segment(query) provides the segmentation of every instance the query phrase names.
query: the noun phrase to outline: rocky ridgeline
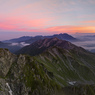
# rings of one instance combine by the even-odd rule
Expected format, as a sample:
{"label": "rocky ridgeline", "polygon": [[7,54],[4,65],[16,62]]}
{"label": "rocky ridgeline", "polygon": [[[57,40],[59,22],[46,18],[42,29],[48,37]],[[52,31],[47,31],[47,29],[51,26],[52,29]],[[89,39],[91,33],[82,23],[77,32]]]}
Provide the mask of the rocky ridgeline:
{"label": "rocky ridgeline", "polygon": [[58,86],[48,74],[48,72],[44,67],[44,66],[36,62],[35,59],[28,56],[22,55],[17,56],[13,54],[12,54],[6,49],[0,49],[0,95],[48,95],[50,93],[55,93],[54,90],[58,88]]}

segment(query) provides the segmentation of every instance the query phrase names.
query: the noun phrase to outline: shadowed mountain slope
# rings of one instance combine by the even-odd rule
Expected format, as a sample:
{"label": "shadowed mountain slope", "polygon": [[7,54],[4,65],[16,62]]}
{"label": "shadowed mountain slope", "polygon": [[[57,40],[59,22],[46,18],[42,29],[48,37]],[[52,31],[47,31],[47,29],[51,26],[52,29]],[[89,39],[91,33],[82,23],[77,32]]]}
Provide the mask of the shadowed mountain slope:
{"label": "shadowed mountain slope", "polygon": [[35,42],[30,45],[24,47],[15,53],[18,54],[28,54],[33,56],[37,55],[41,53],[50,47],[55,46],[61,47],[68,50],[72,49],[79,50],[85,50],[83,48],[75,46],[75,45],[67,41],[63,40],[61,40],[55,37],[56,38],[47,38],[40,40],[39,40]]}

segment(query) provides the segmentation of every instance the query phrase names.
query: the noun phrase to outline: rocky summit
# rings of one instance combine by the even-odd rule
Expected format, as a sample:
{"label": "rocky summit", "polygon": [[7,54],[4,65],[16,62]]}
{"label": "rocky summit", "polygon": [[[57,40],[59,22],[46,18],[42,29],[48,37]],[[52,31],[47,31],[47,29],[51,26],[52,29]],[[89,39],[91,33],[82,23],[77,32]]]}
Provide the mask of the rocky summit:
{"label": "rocky summit", "polygon": [[[31,54],[34,53],[35,55],[36,56],[32,56],[23,54],[16,55],[9,52],[8,49],[0,49],[0,95],[95,95],[95,54],[91,53],[80,47],[78,47],[67,41],[63,41],[58,39],[59,38],[49,38],[51,39],[45,38],[47,39],[40,40],[26,47],[30,47],[24,50],[27,50],[32,49],[32,51],[37,50],[39,51],[42,47],[42,51],[39,53],[35,54],[35,52],[31,52]],[[28,54],[29,54],[29,52],[25,53]],[[43,48],[44,46],[44,50]]]}

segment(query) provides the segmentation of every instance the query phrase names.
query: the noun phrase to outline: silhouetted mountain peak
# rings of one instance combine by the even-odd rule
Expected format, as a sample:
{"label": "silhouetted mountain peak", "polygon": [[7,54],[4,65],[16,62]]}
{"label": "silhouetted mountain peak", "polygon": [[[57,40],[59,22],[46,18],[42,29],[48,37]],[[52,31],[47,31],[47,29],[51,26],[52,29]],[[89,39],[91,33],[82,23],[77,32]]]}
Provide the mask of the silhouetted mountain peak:
{"label": "silhouetted mountain peak", "polygon": [[70,35],[66,33],[59,33],[61,34],[56,34],[49,36],[42,36],[42,35],[31,37],[33,36],[22,36],[22,37],[9,40],[3,41],[8,43],[8,42],[12,43],[15,42],[18,43],[16,42],[20,43],[21,42],[30,43],[30,44],[41,39],[50,38],[55,38],[55,37],[62,40],[73,41],[77,41],[77,39]]}
{"label": "silhouetted mountain peak", "polygon": [[[46,38],[42,40],[40,40],[37,42],[35,43],[38,43],[40,47],[38,48],[45,47],[49,47],[56,44],[58,40],[59,41],[61,40],[56,37],[53,38]],[[32,45],[32,44],[31,43],[31,45]]]}
{"label": "silhouetted mountain peak", "polygon": [[39,44],[38,45],[42,47],[42,46],[45,47],[56,46],[60,46],[58,47],[62,46],[62,47],[68,44],[69,45],[74,45],[69,42],[65,40],[61,40],[56,37],[53,38],[48,38],[42,39],[33,43],[32,45],[31,43],[31,46],[35,44],[35,45]]}
{"label": "silhouetted mountain peak", "polygon": [[56,41],[61,40],[56,37],[50,39]]}

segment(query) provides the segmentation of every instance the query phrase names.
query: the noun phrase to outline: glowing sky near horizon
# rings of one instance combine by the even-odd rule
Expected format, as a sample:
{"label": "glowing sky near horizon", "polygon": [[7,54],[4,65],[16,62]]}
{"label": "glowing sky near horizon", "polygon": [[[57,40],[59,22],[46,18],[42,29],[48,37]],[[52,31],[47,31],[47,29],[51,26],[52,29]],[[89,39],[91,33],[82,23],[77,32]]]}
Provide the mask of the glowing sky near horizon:
{"label": "glowing sky near horizon", "polygon": [[95,0],[0,0],[0,32],[29,32],[53,33],[51,34],[56,33],[77,33],[75,32],[82,33],[95,33]]}

